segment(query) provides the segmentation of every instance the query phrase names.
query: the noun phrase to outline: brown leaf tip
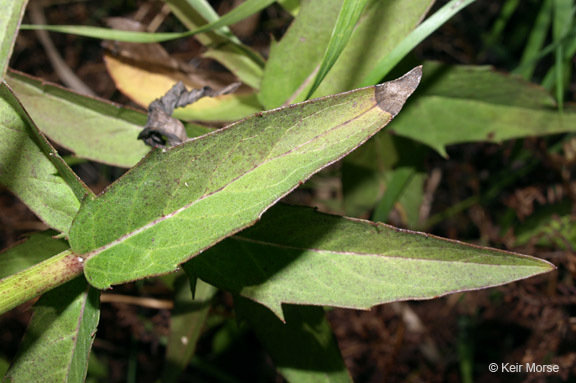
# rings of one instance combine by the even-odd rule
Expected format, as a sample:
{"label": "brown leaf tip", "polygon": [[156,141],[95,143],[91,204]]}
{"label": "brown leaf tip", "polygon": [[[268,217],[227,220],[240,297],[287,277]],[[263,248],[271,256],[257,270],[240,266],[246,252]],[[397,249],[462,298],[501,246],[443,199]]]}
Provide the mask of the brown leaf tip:
{"label": "brown leaf tip", "polygon": [[422,76],[422,66],[418,66],[403,76],[395,80],[378,85],[375,88],[375,95],[378,106],[384,111],[390,113],[395,116],[399,113],[408,98],[415,90],[419,84]]}

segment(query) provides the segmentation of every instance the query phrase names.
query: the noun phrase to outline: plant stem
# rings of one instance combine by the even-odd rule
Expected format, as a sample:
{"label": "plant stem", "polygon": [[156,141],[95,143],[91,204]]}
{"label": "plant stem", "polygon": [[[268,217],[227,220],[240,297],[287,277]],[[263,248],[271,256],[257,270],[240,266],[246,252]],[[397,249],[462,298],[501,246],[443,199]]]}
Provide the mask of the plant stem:
{"label": "plant stem", "polygon": [[78,276],[82,273],[83,267],[82,259],[75,254],[70,250],[66,250],[40,263],[20,272],[0,280],[0,314],[10,310],[25,302],[42,294]]}

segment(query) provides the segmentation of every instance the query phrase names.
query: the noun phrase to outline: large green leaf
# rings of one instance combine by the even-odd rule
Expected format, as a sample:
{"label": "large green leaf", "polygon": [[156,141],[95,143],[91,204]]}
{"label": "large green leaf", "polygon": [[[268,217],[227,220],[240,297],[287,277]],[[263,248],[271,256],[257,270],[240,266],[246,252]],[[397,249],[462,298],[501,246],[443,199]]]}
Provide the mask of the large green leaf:
{"label": "large green leaf", "polygon": [[259,302],[268,307],[279,317],[283,319],[282,303],[332,306],[365,309],[378,304],[407,299],[430,299],[450,293],[496,286],[550,271],[556,268],[546,261],[518,254],[443,239],[422,233],[406,231],[383,224],[323,214],[307,209],[278,205],[269,211],[257,225],[218,244],[185,264],[200,278],[213,285]]}
{"label": "large green leaf", "polygon": [[16,358],[6,375],[3,381],[9,383],[50,382],[75,383],[84,381],[86,374],[89,355],[99,318],[99,291],[88,286],[84,278],[78,278],[45,294],[34,306],[34,314],[25,335]]}
{"label": "large green leaf", "polygon": [[3,80],[6,72],[18,31],[19,26],[28,0],[0,0],[0,8],[3,12],[0,12],[0,80]]}
{"label": "large green leaf", "polygon": [[430,146],[445,155],[445,146],[458,143],[480,141],[499,142],[508,139],[552,134],[576,130],[576,110],[574,106],[566,105],[564,113],[558,113],[553,99],[544,89],[527,82],[518,77],[497,73],[491,67],[463,66],[451,66],[428,62],[424,67],[425,80],[419,92],[405,112],[401,114],[395,122],[393,130],[398,134],[421,142]]}
{"label": "large green leaf", "polygon": [[326,319],[324,309],[320,307],[300,306],[289,305],[285,306],[286,322],[282,322],[270,311],[263,306],[238,296],[235,300],[235,307],[238,317],[245,319],[250,323],[255,333],[270,355],[279,371],[289,382],[298,383],[347,383],[352,381],[343,361],[329,323]]}
{"label": "large green leaf", "polygon": [[67,232],[80,204],[79,199],[91,193],[61,159],[57,153],[39,132],[32,121],[6,84],[1,83],[0,91],[0,183],[16,195],[43,221],[53,228],[62,232]]}
{"label": "large green leaf", "polygon": [[0,279],[16,273],[47,259],[69,248],[68,244],[65,240],[52,238],[59,233],[51,230],[32,234],[27,239],[0,253]]}
{"label": "large green leaf", "polygon": [[[146,114],[132,109],[122,107],[107,101],[78,94],[54,84],[16,72],[12,71],[8,75],[7,81],[27,109],[33,119],[38,121],[39,127],[50,139],[72,152],[79,157],[120,167],[132,167],[151,149],[136,138],[146,123]],[[195,136],[207,133],[212,129],[191,125],[187,125],[188,136]]]}
{"label": "large green leaf", "polygon": [[400,110],[406,99],[418,85],[422,71],[418,67],[397,81],[257,114],[229,127],[165,150],[153,150],[146,158],[98,197],[85,199],[70,231],[70,243],[74,252],[86,258],[85,273],[90,283],[99,288],[106,288],[111,285],[172,271],[181,263],[219,241],[256,222],[264,211],[316,172],[352,151],[387,124]]}

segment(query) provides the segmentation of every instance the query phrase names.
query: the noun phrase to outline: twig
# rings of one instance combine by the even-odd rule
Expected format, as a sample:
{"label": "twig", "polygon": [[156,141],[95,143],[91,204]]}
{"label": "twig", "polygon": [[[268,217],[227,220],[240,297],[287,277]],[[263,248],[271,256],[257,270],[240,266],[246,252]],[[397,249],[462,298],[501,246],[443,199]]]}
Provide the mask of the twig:
{"label": "twig", "polygon": [[162,97],[153,101],[149,106],[147,124],[137,137],[142,140],[149,146],[163,148],[167,146],[173,146],[182,143],[188,138],[184,126],[179,120],[172,117],[173,110],[193,103],[204,97],[215,97],[234,92],[241,84],[237,82],[232,84],[219,91],[216,91],[209,87],[204,87],[200,89],[187,90],[182,82],[178,82]]}

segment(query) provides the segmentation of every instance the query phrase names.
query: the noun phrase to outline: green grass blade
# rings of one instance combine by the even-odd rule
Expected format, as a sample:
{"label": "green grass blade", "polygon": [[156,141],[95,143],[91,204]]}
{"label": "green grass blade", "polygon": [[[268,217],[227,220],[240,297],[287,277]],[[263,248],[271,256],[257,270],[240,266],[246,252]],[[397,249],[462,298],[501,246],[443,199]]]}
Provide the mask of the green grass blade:
{"label": "green grass blade", "polygon": [[368,1],[366,0],[344,0],[327,48],[313,83],[307,94],[306,99],[310,98],[324,79],[346,46],[359,19]]}
{"label": "green grass blade", "polygon": [[474,2],[476,0],[451,0],[451,1],[427,19],[408,36],[399,43],[394,50],[385,57],[379,61],[375,68],[365,77],[360,86],[366,86],[378,83],[383,78],[393,69],[395,65],[403,59],[410,51],[431,34],[462,9]]}
{"label": "green grass blade", "polygon": [[490,287],[552,271],[556,267],[544,260],[499,250],[470,245],[367,221],[323,214],[312,209],[277,205],[266,214],[258,224],[216,245],[189,262],[198,277],[217,287],[238,294],[269,307],[281,319],[286,317],[282,307],[283,303],[367,309],[378,304],[407,299],[432,299],[449,293]]}
{"label": "green grass blade", "polygon": [[4,76],[8,67],[9,62],[18,31],[19,26],[28,0],[0,0],[0,9],[2,10],[0,14],[0,81],[4,79]]}
{"label": "green grass blade", "polygon": [[485,48],[488,48],[501,39],[503,31],[520,3],[520,0],[506,0],[502,6],[494,23],[489,33],[486,37],[485,42]]}
{"label": "green grass blade", "polygon": [[99,291],[88,286],[84,278],[78,278],[45,294],[34,306],[34,313],[21,345],[19,353],[5,376],[5,381],[14,383],[41,382],[47,382],[76,383],[85,381],[89,355],[99,319]]}
{"label": "green grass blade", "polygon": [[[553,40],[558,43],[574,25],[574,14],[575,8],[572,0],[553,0]],[[562,110],[564,101],[564,66],[565,44],[558,44],[555,50],[555,81],[556,101],[557,99],[559,109]]]}
{"label": "green grass blade", "polygon": [[419,83],[421,68],[416,68],[398,80],[380,85],[257,114],[233,125],[165,150],[155,150],[98,197],[85,199],[70,231],[71,248],[86,258],[84,271],[90,283],[99,288],[172,271],[180,264],[219,241],[256,222],[264,211],[319,170],[343,157],[384,127],[400,110],[403,104]]}
{"label": "green grass blade", "polygon": [[390,213],[394,207],[395,202],[399,199],[406,187],[417,173],[415,167],[401,167],[391,171],[391,176],[386,186],[386,191],[380,202],[378,204],[373,214],[372,220],[378,222],[386,222]]}
{"label": "green grass blade", "polygon": [[521,59],[518,68],[517,68],[511,72],[520,75],[525,79],[530,80],[535,70],[537,61],[534,60],[538,55],[544,45],[548,33],[552,18],[552,0],[543,0],[538,15],[532,28]]}
{"label": "green grass blade", "polygon": [[250,0],[241,4],[216,21],[191,31],[179,33],[154,33],[114,30],[113,29],[87,26],[64,25],[60,26],[46,25],[22,25],[20,29],[29,30],[45,30],[54,32],[65,33],[105,40],[111,40],[138,43],[145,43],[162,42],[192,36],[197,34],[215,30],[238,22],[272,4],[276,0]]}

